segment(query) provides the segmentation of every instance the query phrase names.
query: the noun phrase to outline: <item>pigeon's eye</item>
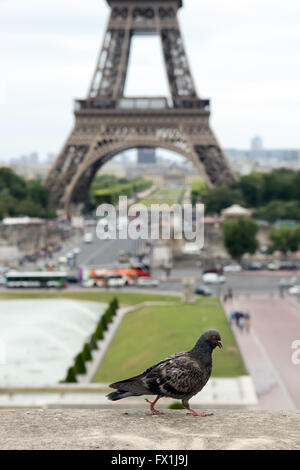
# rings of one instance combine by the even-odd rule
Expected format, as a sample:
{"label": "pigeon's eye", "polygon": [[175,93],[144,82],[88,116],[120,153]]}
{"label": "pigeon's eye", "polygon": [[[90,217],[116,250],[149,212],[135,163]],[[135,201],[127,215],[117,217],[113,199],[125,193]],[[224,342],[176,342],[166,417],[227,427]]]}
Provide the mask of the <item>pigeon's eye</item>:
{"label": "pigeon's eye", "polygon": [[213,335],[212,338],[214,341],[216,338],[216,336]]}

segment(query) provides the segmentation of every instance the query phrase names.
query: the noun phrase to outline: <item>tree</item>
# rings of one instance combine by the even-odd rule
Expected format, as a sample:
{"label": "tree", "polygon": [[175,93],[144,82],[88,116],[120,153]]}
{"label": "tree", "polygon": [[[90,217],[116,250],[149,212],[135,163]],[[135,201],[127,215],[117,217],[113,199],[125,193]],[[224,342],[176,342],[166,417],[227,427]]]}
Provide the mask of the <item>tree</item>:
{"label": "tree", "polygon": [[95,333],[91,336],[89,344],[90,345],[90,349],[93,350],[97,350],[98,348],[97,341],[97,337]]}
{"label": "tree", "polygon": [[300,205],[298,201],[291,200],[286,202],[278,200],[273,200],[266,205],[261,207],[257,209],[253,215],[258,219],[258,218],[266,220],[270,222],[274,222],[278,220],[287,219],[300,220]]}
{"label": "tree", "polygon": [[258,248],[258,242],[256,238],[256,235],[258,231],[258,226],[255,221],[249,218],[245,217],[239,217],[238,219],[230,220],[226,221],[223,225],[223,239],[226,249],[232,258],[237,260],[239,262],[244,254],[248,253],[250,254],[254,254]]}
{"label": "tree", "polygon": [[264,188],[264,174],[256,172],[241,177],[239,181],[236,185],[242,192],[244,198],[248,206],[253,207],[257,207],[261,205],[263,200]]}
{"label": "tree", "polygon": [[263,199],[262,203],[266,203],[275,199],[286,201],[293,199],[293,188],[295,176],[294,171],[286,168],[279,168],[281,169],[276,169],[271,172],[264,175],[264,192]]}
{"label": "tree", "polygon": [[85,362],[88,361],[92,360],[92,357],[90,345],[87,343],[85,343],[83,348],[82,353],[83,359]]}
{"label": "tree", "polygon": [[4,216],[9,215],[14,215],[18,212],[16,212],[16,207],[18,203],[18,202],[11,194],[8,189],[9,188],[5,188],[0,191],[0,208],[1,220]]}
{"label": "tree", "polygon": [[74,367],[70,367],[67,372],[66,378],[61,382],[73,383],[77,382],[76,375],[74,369]]}
{"label": "tree", "polygon": [[100,320],[100,323],[102,327],[102,331],[105,332],[108,328],[107,322],[106,318],[105,313],[104,313]]}
{"label": "tree", "polygon": [[293,252],[297,251],[300,243],[300,231],[299,227],[291,227],[283,226],[281,227],[272,229],[269,233],[269,238],[272,243],[271,248],[270,246],[270,251],[280,251],[285,254],[289,251]]}
{"label": "tree", "polygon": [[43,215],[43,211],[41,206],[32,200],[28,198],[23,200],[17,205],[17,213],[21,215],[24,215],[32,217],[40,217]]}
{"label": "tree", "polygon": [[86,368],[82,353],[80,353],[76,356],[74,364],[74,370],[75,374],[82,374],[86,373]]}
{"label": "tree", "polygon": [[220,213],[221,210],[234,204],[245,205],[245,201],[243,197],[242,193],[240,189],[233,189],[229,187],[225,186],[219,186],[208,190],[202,197],[202,202],[205,206],[205,212],[210,214],[215,213]]}
{"label": "tree", "polygon": [[7,167],[0,167],[0,191],[7,188],[12,196],[17,199],[21,199],[25,197],[27,192],[26,184],[24,179],[19,176],[11,169]]}
{"label": "tree", "polygon": [[37,204],[45,208],[48,206],[49,195],[49,191],[43,186],[42,185],[40,181],[36,179],[31,179],[26,182],[27,186],[27,194],[28,198],[29,198]]}
{"label": "tree", "polygon": [[96,340],[100,340],[103,339],[104,335],[103,337],[103,330],[101,322],[101,320],[100,320],[96,328],[95,333],[94,333],[96,338],[98,339]]}

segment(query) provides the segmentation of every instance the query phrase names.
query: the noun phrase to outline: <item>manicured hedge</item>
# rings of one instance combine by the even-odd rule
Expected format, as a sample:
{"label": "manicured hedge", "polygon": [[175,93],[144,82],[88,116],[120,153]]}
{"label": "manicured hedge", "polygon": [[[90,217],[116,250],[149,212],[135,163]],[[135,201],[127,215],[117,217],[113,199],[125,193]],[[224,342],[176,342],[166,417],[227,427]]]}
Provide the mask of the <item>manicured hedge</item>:
{"label": "manicured hedge", "polygon": [[88,342],[85,343],[81,352],[75,357],[73,366],[70,367],[67,372],[66,377],[62,382],[77,382],[76,375],[86,373],[86,367],[85,362],[92,360],[92,350],[98,349],[97,341],[104,339],[104,331],[108,330],[108,325],[113,319],[117,312],[119,305],[118,299],[114,298],[110,303],[98,322],[94,332],[91,336]]}

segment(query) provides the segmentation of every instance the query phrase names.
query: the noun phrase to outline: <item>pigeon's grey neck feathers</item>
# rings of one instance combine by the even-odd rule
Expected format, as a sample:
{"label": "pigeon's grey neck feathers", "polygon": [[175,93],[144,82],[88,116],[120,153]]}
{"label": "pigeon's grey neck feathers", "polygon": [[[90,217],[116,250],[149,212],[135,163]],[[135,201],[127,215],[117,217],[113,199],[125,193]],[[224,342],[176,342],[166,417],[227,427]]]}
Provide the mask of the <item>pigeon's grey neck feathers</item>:
{"label": "pigeon's grey neck feathers", "polygon": [[212,353],[213,349],[212,345],[208,342],[201,336],[198,340],[195,345],[191,351],[192,355],[199,361],[202,363],[206,364],[211,362],[212,360]]}

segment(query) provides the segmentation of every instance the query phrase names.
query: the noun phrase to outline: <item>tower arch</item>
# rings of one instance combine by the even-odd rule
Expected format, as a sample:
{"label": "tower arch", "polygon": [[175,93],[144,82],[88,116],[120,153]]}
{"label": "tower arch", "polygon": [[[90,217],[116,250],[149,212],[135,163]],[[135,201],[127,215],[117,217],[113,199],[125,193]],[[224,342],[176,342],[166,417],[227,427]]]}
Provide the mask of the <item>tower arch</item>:
{"label": "tower arch", "polygon": [[[230,184],[235,178],[233,171],[209,125],[209,100],[200,98],[197,94],[185,50],[177,17],[177,11],[182,5],[182,0],[107,0],[111,10],[104,38],[86,99],[75,101],[75,126],[45,179],[45,185],[49,189],[51,202],[57,207],[67,209],[72,201],[78,202],[87,195],[88,188],[94,176],[103,163],[120,151],[130,148],[143,146],[162,147],[182,154],[197,167],[209,185],[222,184]],[[155,32],[160,38],[170,91],[170,99],[163,97],[124,97],[124,88],[127,71],[131,41],[133,34],[151,34]]]}

